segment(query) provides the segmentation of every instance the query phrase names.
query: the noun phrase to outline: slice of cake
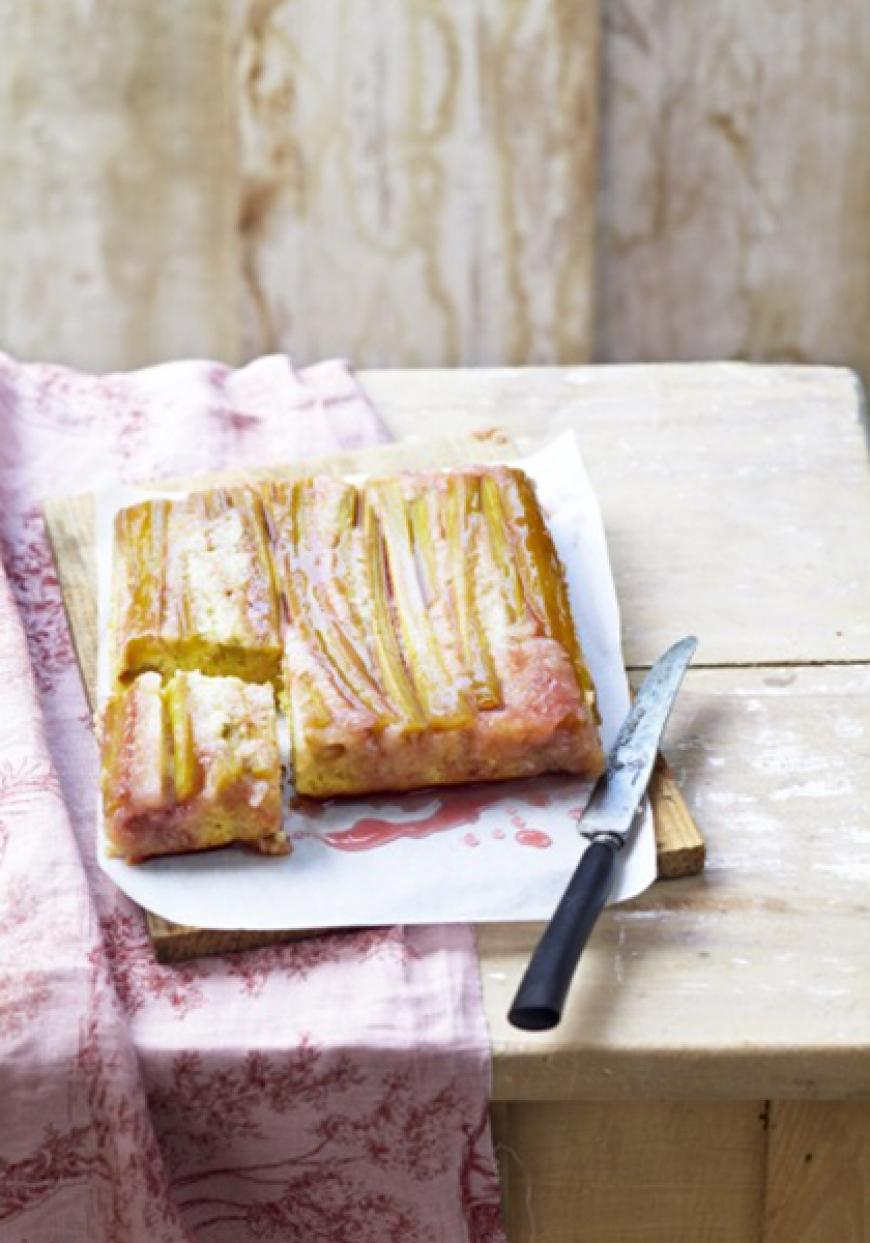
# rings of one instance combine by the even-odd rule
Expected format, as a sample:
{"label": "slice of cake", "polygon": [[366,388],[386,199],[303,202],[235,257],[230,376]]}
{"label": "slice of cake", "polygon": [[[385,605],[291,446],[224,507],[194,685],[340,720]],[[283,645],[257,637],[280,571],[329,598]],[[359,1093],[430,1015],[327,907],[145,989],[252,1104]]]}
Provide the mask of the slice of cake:
{"label": "slice of cake", "polygon": [[563,572],[530,481],[520,470],[495,467],[405,475],[354,486],[328,477],[267,485],[262,489],[284,622],[283,685],[292,738],[295,785],[298,793],[316,797],[418,788],[440,784],[525,777],[556,771],[596,776],[605,762],[598,737],[594,690],[572,619]]}
{"label": "slice of cake", "polygon": [[210,674],[227,674],[258,682],[278,681],[281,653],[278,615],[262,507],[258,496],[248,488],[218,488],[176,500],[149,500],[122,510],[116,515],[113,593],[114,678],[125,683],[143,671],[156,670],[167,675],[178,669],[195,669]]}
{"label": "slice of cake", "polygon": [[282,829],[281,773],[273,686],[246,682],[230,677],[207,677],[195,672],[178,672],[165,684],[156,672],[145,672],[115,691],[106,705],[102,726],[102,791],[106,833],[114,853],[133,863],[157,855],[207,849],[243,841],[266,853],[286,853],[290,849]]}

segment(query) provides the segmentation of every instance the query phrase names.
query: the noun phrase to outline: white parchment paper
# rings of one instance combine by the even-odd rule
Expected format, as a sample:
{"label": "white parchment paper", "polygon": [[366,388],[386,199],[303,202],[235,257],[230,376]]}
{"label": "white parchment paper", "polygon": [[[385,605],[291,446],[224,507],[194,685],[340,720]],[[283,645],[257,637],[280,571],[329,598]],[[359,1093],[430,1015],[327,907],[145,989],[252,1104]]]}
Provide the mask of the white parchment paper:
{"label": "white parchment paper", "polygon": [[[310,806],[310,811],[287,808],[285,822],[295,848],[289,857],[261,856],[240,848],[161,858],[134,867],[107,855],[102,824],[98,825],[101,867],[135,902],[166,919],[202,928],[276,930],[404,923],[541,920],[550,916],[586,844],[577,827],[592,787],[573,778],[548,778]],[[619,615],[600,514],[573,434],[568,432],[519,463],[535,482],[559,555],[565,565],[573,614],[598,694],[605,750],[610,746],[630,703],[621,652]],[[108,626],[111,594],[112,526],[116,509],[159,493],[138,489],[120,489],[100,497],[97,510],[100,651],[99,686],[101,702],[109,685]],[[656,864],[652,817],[648,807],[628,848],[621,853],[611,903],[638,895],[655,880]],[[365,849],[357,843],[393,834],[411,834]]]}

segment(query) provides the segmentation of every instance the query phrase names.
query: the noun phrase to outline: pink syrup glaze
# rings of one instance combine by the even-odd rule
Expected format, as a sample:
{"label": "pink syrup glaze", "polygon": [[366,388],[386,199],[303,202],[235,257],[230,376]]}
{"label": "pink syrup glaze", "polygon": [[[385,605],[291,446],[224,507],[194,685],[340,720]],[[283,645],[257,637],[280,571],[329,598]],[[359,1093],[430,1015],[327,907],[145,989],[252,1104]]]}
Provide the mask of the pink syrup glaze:
{"label": "pink syrup glaze", "polygon": [[[424,810],[438,800],[436,809],[420,818],[396,821],[376,816],[364,816],[347,829],[318,834],[319,840],[334,848],[349,851],[367,850],[386,845],[403,838],[424,838],[434,833],[476,823],[483,811],[505,799],[507,794],[526,799],[533,807],[545,807],[551,803],[551,791],[541,785],[541,779],[533,778],[511,782],[453,787],[448,789],[415,791],[403,794],[366,797],[366,804],[376,809],[393,807],[406,812]],[[515,835],[520,844],[542,847],[552,844],[547,835],[535,830],[526,831],[526,823],[515,809],[510,815],[512,826],[523,831]],[[293,804],[300,813],[318,818],[329,805],[347,800],[316,800],[298,797]],[[492,836],[504,838],[503,830],[495,830]],[[522,833],[527,831],[534,840],[525,841]],[[550,783],[560,779],[551,777],[546,779]],[[466,840],[467,845],[479,844]]]}
{"label": "pink syrup glaze", "polygon": [[437,832],[477,822],[481,813],[498,799],[499,793],[491,787],[470,787],[466,789],[457,789],[439,796],[439,806],[428,815],[416,820],[396,821],[370,816],[362,818],[348,829],[324,833],[320,839],[334,848],[349,851],[366,850],[385,845],[402,838],[423,838]]}
{"label": "pink syrup glaze", "polygon": [[515,839],[519,844],[540,849],[547,848],[552,845],[552,839],[548,834],[540,830],[527,829],[523,829],[515,834]]}

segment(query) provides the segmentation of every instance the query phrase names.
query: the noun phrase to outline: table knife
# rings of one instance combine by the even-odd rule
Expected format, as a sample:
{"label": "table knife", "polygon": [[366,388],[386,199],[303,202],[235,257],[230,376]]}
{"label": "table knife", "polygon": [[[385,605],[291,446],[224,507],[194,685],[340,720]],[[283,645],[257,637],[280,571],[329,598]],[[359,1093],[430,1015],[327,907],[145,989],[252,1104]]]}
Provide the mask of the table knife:
{"label": "table knife", "polygon": [[564,1001],[582,952],[611,889],[617,853],[625,847],[641,810],[661,737],[686,670],[697,646],[697,638],[688,635],[665,652],[648,672],[609,753],[604,773],[596,786],[582,821],[582,835],[590,841],[529,963],[507,1018],[514,1026],[528,1031],[554,1028],[560,1021]]}

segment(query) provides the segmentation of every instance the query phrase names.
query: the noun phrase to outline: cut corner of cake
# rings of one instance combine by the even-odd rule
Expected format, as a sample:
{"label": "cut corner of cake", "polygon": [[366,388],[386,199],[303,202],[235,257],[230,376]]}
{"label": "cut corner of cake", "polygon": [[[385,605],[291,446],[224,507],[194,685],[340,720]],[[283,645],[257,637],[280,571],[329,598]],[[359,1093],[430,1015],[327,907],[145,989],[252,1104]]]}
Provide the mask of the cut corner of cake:
{"label": "cut corner of cake", "polygon": [[239,841],[265,853],[287,853],[290,848],[283,830],[281,772],[274,691],[271,685],[248,683],[232,677],[211,677],[196,672],[178,671],[165,683],[157,672],[147,671],[113,692],[105,705],[101,723],[103,812],[106,836],[111,852],[132,863],[163,854],[207,850]]}

